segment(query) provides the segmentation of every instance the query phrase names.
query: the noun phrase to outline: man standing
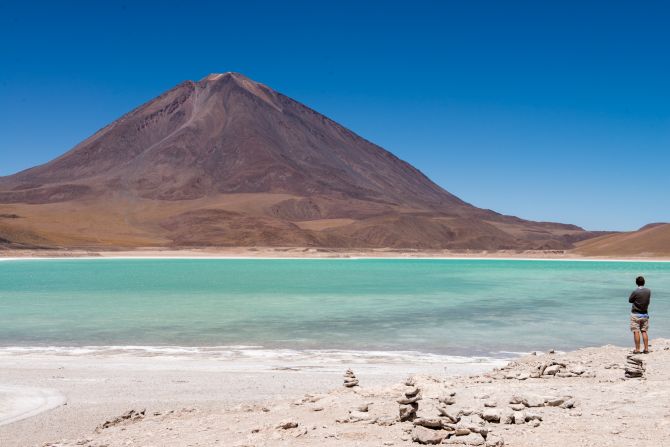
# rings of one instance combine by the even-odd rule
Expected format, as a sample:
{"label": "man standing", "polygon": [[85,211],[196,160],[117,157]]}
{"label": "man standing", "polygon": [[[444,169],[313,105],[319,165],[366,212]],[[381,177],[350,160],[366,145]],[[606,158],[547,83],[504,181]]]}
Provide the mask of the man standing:
{"label": "man standing", "polygon": [[645,287],[645,278],[639,275],[636,279],[637,289],[632,292],[629,298],[629,303],[632,303],[631,318],[630,327],[634,337],[635,349],[634,353],[640,354],[640,334],[641,332],[644,343],[644,354],[648,354],[648,337],[649,319],[648,308],[651,296],[651,290]]}

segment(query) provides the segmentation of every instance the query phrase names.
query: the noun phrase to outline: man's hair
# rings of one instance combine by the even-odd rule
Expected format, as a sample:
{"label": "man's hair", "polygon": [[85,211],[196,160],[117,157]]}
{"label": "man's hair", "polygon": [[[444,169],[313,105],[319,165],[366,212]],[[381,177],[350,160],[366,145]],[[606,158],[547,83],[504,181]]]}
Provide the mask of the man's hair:
{"label": "man's hair", "polygon": [[636,284],[639,286],[644,286],[645,284],[645,280],[643,276],[638,276],[636,279]]}

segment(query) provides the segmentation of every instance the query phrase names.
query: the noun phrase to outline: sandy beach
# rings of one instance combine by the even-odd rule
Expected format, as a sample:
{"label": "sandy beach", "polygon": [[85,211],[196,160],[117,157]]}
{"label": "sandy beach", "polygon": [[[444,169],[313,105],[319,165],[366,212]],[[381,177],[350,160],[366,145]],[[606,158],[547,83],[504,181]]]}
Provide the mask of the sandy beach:
{"label": "sandy beach", "polygon": [[[567,353],[538,353],[507,362],[462,363],[457,358],[447,359],[381,354],[375,358],[342,353],[329,357],[314,353],[311,357],[289,352],[271,358],[263,351],[258,355],[228,357],[204,353],[191,354],[114,351],[5,350],[0,357],[0,398],[5,409],[0,415],[0,443],[4,446],[194,446],[347,445],[356,446],[413,445],[438,442],[461,445],[556,446],[659,446],[670,434],[670,340],[652,340],[652,353],[636,357],[643,361],[642,378],[625,378],[629,348],[610,346],[587,348]],[[398,400],[419,391],[417,419],[400,422]],[[351,389],[343,386],[343,372],[351,367],[360,383]],[[6,408],[9,401],[21,415],[13,415]],[[35,398],[37,390],[42,390],[41,398]],[[405,384],[410,375],[414,383]]]}

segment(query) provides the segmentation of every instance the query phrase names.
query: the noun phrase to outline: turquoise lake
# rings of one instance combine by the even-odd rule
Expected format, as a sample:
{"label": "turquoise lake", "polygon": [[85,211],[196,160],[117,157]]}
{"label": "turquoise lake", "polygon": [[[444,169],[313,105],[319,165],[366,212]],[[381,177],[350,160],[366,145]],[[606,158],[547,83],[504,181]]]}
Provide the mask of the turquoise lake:
{"label": "turquoise lake", "polygon": [[652,292],[650,337],[670,337],[670,263],[638,262],[466,260],[397,260],[383,259],[347,260],[121,259],[97,259],[93,260],[0,260],[0,346],[209,346],[252,345],[267,348],[412,351],[441,354],[501,356],[508,352],[573,348],[606,344],[630,345],[628,294],[634,289],[634,277],[643,274]]}

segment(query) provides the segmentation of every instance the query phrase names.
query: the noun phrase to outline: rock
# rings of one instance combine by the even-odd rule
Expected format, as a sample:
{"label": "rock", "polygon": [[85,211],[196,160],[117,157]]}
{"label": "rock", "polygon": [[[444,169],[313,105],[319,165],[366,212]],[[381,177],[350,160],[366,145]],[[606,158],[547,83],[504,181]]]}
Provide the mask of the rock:
{"label": "rock", "polygon": [[509,406],[512,410],[516,411],[520,411],[525,409],[526,408],[524,404],[520,403],[516,404],[512,404]]}
{"label": "rock", "polygon": [[354,422],[367,421],[371,420],[373,418],[367,412],[363,412],[355,410],[351,410],[349,414],[349,418],[350,422]]}
{"label": "rock", "polygon": [[481,418],[486,421],[489,422],[495,423],[499,423],[501,418],[501,415],[499,411],[491,409],[486,409],[488,410],[483,411],[481,415]]}
{"label": "rock", "polygon": [[500,421],[503,424],[513,424],[514,422],[514,413],[512,410],[506,409],[501,412],[501,416]]}
{"label": "rock", "polygon": [[414,387],[416,383],[414,377],[409,376],[405,381],[405,385],[409,387]]}
{"label": "rock", "polygon": [[401,422],[413,420],[416,416],[416,413],[418,409],[418,404],[414,403],[415,404],[403,405],[399,405],[399,418]]}
{"label": "rock", "polygon": [[455,413],[450,411],[445,407],[438,407],[437,410],[440,416],[441,416],[449,420],[448,422],[455,423],[456,423],[461,419],[459,415]]}
{"label": "rock", "polygon": [[518,395],[513,395],[509,402],[511,404],[523,404],[524,400],[524,399],[522,396]]}
{"label": "rock", "polygon": [[95,428],[95,432],[98,433],[102,430],[118,425],[125,422],[135,422],[140,420],[145,417],[146,410],[144,409],[138,411],[131,409],[125,413],[120,416],[110,420],[106,421],[102,424]]}
{"label": "rock", "polygon": [[586,372],[586,369],[581,365],[577,365],[572,367],[568,370],[572,373],[576,375],[581,375]]}
{"label": "rock", "polygon": [[536,420],[541,421],[543,420],[541,415],[537,413],[531,412],[526,412],[525,417],[526,422]]}
{"label": "rock", "polygon": [[413,422],[415,426],[420,426],[428,428],[437,429],[443,427],[443,421],[438,418],[416,418]]}
{"label": "rock", "polygon": [[464,409],[460,409],[457,414],[460,416],[469,416],[473,414],[474,412],[474,410],[470,408],[462,408]]}
{"label": "rock", "polygon": [[555,354],[555,350],[554,349],[550,349],[548,352],[548,354]]}
{"label": "rock", "polygon": [[526,420],[526,416],[525,412],[521,411],[519,412],[515,412],[513,417],[515,426],[516,425],[525,424]]}
{"label": "rock", "polygon": [[438,401],[443,404],[446,405],[453,405],[455,402],[455,398],[456,397],[447,395],[448,396],[442,396],[438,398]]}
{"label": "rock", "polygon": [[486,437],[485,447],[502,447],[505,445],[502,437],[495,435],[490,435]]}
{"label": "rock", "polygon": [[493,408],[497,407],[497,402],[493,401],[488,401],[484,403],[484,406],[488,408]]}
{"label": "rock", "polygon": [[561,408],[567,409],[575,407],[576,403],[575,399],[571,398],[570,398],[560,405]]}
{"label": "rock", "polygon": [[443,444],[453,445],[476,446],[485,446],[485,441],[483,437],[475,433],[471,433],[471,434],[463,436],[453,436],[445,440]]}
{"label": "rock", "polygon": [[567,378],[572,377],[576,377],[576,375],[572,373],[568,372],[559,372],[555,374],[556,377]]}
{"label": "rock", "polygon": [[558,398],[550,398],[546,400],[546,405],[548,406],[552,406],[556,407],[557,406],[561,406],[565,401],[569,399],[569,397],[562,397]]}
{"label": "rock", "polygon": [[396,424],[396,419],[392,417],[380,417],[375,420],[375,423],[380,426],[391,426]]}
{"label": "rock", "polygon": [[352,388],[359,385],[359,381],[356,377],[354,373],[351,369],[347,369],[347,370],[344,375],[344,386],[348,388]]}
{"label": "rock", "polygon": [[470,429],[466,428],[458,428],[454,431],[454,435],[457,436],[465,436],[470,434],[471,433]]}
{"label": "rock", "polygon": [[420,389],[416,387],[412,387],[404,391],[405,396],[409,398],[416,396],[420,391]]}
{"label": "rock", "polygon": [[292,420],[285,420],[281,422],[276,426],[277,429],[281,429],[285,430],[294,428],[298,427],[298,423]]}
{"label": "rock", "polygon": [[362,404],[357,407],[356,410],[360,412],[368,412],[369,410],[369,404],[365,403],[367,404]]}
{"label": "rock", "polygon": [[416,395],[418,396],[410,397],[402,397],[396,401],[398,402],[397,403],[404,405],[415,403],[420,400],[421,400],[421,395]]}
{"label": "rock", "polygon": [[526,406],[529,407],[540,407],[544,406],[545,402],[545,398],[537,395],[529,395],[525,396],[522,403]]}
{"label": "rock", "polygon": [[533,427],[537,427],[541,424],[539,420],[534,420],[530,422],[530,425]]}
{"label": "rock", "polygon": [[319,405],[314,405],[316,406],[311,406],[310,409],[315,412],[319,412],[324,410],[324,407]]}
{"label": "rock", "polygon": [[555,375],[559,372],[561,367],[558,365],[553,365],[549,366],[544,370],[543,375]]}
{"label": "rock", "polygon": [[526,380],[532,376],[529,373],[525,372],[522,373],[520,373],[517,378],[519,380]]}
{"label": "rock", "polygon": [[447,433],[441,430],[434,430],[430,429],[420,426],[415,426],[412,432],[412,441],[422,444],[440,444],[447,437]]}

